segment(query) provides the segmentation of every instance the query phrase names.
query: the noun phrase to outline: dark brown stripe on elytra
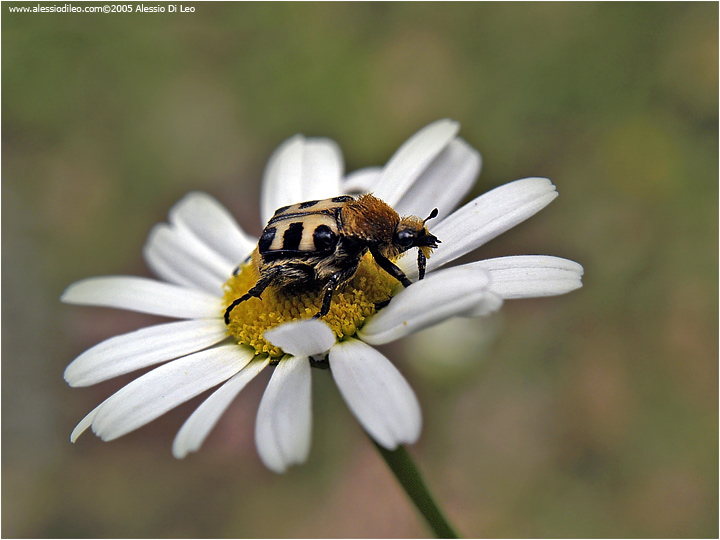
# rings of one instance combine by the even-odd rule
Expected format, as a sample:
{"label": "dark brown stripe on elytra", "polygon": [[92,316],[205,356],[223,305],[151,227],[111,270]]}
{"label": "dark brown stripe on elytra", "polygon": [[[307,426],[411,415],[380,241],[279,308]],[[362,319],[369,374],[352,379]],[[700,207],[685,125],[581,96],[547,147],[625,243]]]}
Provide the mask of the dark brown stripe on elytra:
{"label": "dark brown stripe on elytra", "polygon": [[309,208],[316,205],[319,201],[320,200],[311,200],[313,201],[309,201],[301,203],[298,208],[300,209],[304,209]]}
{"label": "dark brown stripe on elytra", "polygon": [[280,214],[281,214],[287,210],[292,206],[288,205],[279,208],[275,211],[273,217],[277,216]]}
{"label": "dark brown stripe on elytra", "polygon": [[308,264],[301,261],[303,261],[314,258],[313,268],[317,261],[318,255],[315,251],[286,250],[281,249],[279,250],[275,250],[262,253],[263,260],[267,262],[272,262],[285,259],[295,261],[299,261],[303,264]]}
{"label": "dark brown stripe on elytra", "polygon": [[337,203],[342,203],[352,201],[355,199],[351,196],[338,196],[333,198],[332,197],[332,202]]}
{"label": "dark brown stripe on elytra", "polygon": [[298,250],[302,237],[304,227],[302,222],[292,222],[286,230],[283,236],[283,242],[282,249],[287,250]]}
{"label": "dark brown stripe on elytra", "polygon": [[268,225],[274,224],[280,221],[284,221],[292,219],[294,220],[301,219],[306,216],[313,215],[326,215],[335,216],[335,211],[338,209],[331,208],[331,209],[310,211],[279,215],[274,217],[269,220]]}
{"label": "dark brown stripe on elytra", "polygon": [[266,227],[263,232],[259,240],[258,245],[258,249],[260,253],[268,251],[274,239],[276,232],[276,227]]}

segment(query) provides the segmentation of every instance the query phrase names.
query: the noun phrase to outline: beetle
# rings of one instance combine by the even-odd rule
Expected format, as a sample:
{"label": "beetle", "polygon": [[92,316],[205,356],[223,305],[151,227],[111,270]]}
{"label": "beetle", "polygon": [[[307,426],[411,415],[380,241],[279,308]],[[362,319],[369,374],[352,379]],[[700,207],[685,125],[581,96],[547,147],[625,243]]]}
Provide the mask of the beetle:
{"label": "beetle", "polygon": [[418,277],[423,280],[427,259],[440,240],[429,232],[425,223],[439,214],[436,207],[424,221],[412,215],[401,218],[391,206],[369,193],[356,197],[347,195],[321,200],[313,200],[279,208],[268,222],[250,259],[260,277],[250,290],[228,306],[224,315],[225,323],[229,324],[231,311],[239,304],[253,297],[260,298],[265,289],[271,286],[290,293],[317,290],[323,290],[321,310],[312,318],[321,318],[327,314],[331,305],[333,292],[353,277],[363,256],[369,251],[380,267],[407,287],[412,284],[404,272],[391,261],[414,246],[418,248]]}

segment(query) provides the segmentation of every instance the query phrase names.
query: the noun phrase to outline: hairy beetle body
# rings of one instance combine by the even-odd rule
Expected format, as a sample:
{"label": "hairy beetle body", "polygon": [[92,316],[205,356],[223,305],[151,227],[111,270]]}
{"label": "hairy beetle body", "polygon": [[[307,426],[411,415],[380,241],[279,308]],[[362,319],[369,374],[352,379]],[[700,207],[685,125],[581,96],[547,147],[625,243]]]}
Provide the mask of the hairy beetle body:
{"label": "hairy beetle body", "polygon": [[255,286],[225,309],[225,320],[228,324],[230,313],[235,306],[253,297],[261,297],[263,291],[270,286],[287,291],[323,290],[323,304],[315,319],[328,313],[334,291],[354,276],[362,256],[369,251],[381,268],[396,278],[406,287],[412,284],[392,260],[412,247],[418,247],[418,266],[420,279],[424,276],[425,261],[439,240],[427,230],[424,222],[438,214],[435,209],[425,221],[413,216],[400,218],[396,211],[381,200],[371,195],[357,197],[343,196],[322,200],[305,202],[279,208],[265,227],[252,256],[252,262],[260,276]]}

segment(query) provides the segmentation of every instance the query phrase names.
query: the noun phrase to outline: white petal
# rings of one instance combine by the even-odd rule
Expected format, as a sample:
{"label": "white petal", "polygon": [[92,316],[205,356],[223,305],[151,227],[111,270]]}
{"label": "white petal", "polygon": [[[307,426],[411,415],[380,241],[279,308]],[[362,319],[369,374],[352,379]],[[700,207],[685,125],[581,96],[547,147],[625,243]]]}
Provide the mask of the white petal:
{"label": "white petal", "polygon": [[184,458],[188,453],[197,451],[201,446],[220,418],[240,391],[258,374],[268,365],[269,359],[254,359],[206,399],[193,413],[182,426],[173,443],[173,455],[179,459]]}
{"label": "white petal", "polygon": [[[491,290],[487,290],[485,296],[469,310],[458,315],[462,317],[484,317],[500,310],[503,304],[503,298],[499,295]],[[489,288],[492,289],[492,282]]]}
{"label": "white petal", "polygon": [[320,200],[337,196],[341,193],[340,183],[344,172],[344,163],[342,153],[337,143],[329,139],[321,138],[306,139],[303,160],[303,201],[312,200]]}
{"label": "white petal", "polygon": [[459,123],[448,119],[442,119],[427,126],[416,133],[401,146],[391,158],[384,168],[382,178],[375,190],[375,195],[390,205],[395,206],[426,168],[456,135],[460,127]]}
{"label": "white petal", "polygon": [[347,175],[342,183],[342,192],[347,193],[369,193],[373,192],[380,181],[382,177],[382,167],[368,167],[351,172]]}
{"label": "white petal", "polygon": [[103,402],[94,409],[83,418],[77,425],[72,432],[70,439],[72,443],[75,443],[79,436],[89,428],[92,424],[100,408],[105,403]]}
{"label": "white petal", "polygon": [[84,279],[74,283],[67,288],[60,298],[64,303],[110,307],[178,318],[215,318],[221,316],[224,310],[221,299],[201,291],[144,278],[129,276],[104,276]]}
{"label": "white petal", "polygon": [[290,465],[302,463],[306,460],[310,449],[312,424],[311,411],[311,369],[308,358],[285,357],[276,367],[261,401],[256,422],[256,445],[262,461],[270,469],[278,473],[284,472]]}
{"label": "white petal", "polygon": [[508,299],[548,296],[564,294],[582,287],[583,267],[574,261],[550,256],[513,256],[484,260],[470,264],[488,271],[491,277],[490,289],[503,298]]}
{"label": "white petal", "polygon": [[302,156],[305,139],[303,135],[298,134],[283,142],[272,154],[266,166],[262,184],[261,199],[261,217],[263,224],[267,223],[277,208],[302,201],[302,187],[301,183],[302,171]]}
{"label": "white petal", "polygon": [[286,353],[298,357],[318,355],[328,351],[336,341],[335,335],[326,323],[313,319],[288,322],[264,332],[264,338],[269,341],[275,346],[280,347]]}
{"label": "white petal", "polygon": [[466,142],[460,138],[455,138],[432,162],[395,207],[396,211],[401,215],[414,215],[424,219],[435,208],[439,209],[438,215],[434,220],[438,223],[448,215],[470,191],[476,180],[481,168],[481,155]]}
{"label": "white petal", "polygon": [[[428,271],[435,269],[475,249],[533,215],[546,206],[557,196],[554,185],[546,178],[528,178],[508,183],[478,197],[453,213],[441,222],[434,224],[429,223],[429,228],[442,242],[432,255],[427,264]],[[417,276],[417,266],[413,257],[405,256],[396,263],[410,278]]]}
{"label": "white petal", "polygon": [[409,385],[400,373],[387,358],[371,347],[357,340],[350,338],[332,348],[329,355],[329,361],[332,375],[343,397],[350,409],[363,427],[379,444],[388,449],[393,450],[400,444],[411,444],[417,441],[421,432],[422,424],[422,416],[417,398]]}
{"label": "white petal", "polygon": [[362,340],[372,344],[382,344],[390,342],[438,323],[446,319],[466,312],[482,302],[485,298],[489,284],[489,274],[482,269],[468,265],[464,265],[437,272],[403,290],[394,297],[388,305],[370,318],[357,334]]}
{"label": "white petal", "polygon": [[227,345],[202,351],[167,363],[131,382],[105,401],[98,412],[92,424],[93,431],[104,440],[112,440],[144,425],[184,402],[212,387],[228,379],[241,370],[254,356],[253,352],[246,348],[236,345]]}
{"label": "white petal", "polygon": [[227,209],[211,196],[201,192],[190,192],[172,207],[169,213],[169,221],[176,226],[192,233],[195,237],[217,253],[223,256],[234,268],[247,257],[255,247],[256,239],[244,233]]}
{"label": "white petal", "polygon": [[72,386],[87,386],[145,367],[198,351],[222,341],[227,335],[227,328],[221,319],[197,319],[156,325],[105,340],[86,351],[69,364],[64,373],[65,380]]}
{"label": "white petal", "polygon": [[301,135],[297,135],[283,142],[271,156],[264,174],[261,197],[261,215],[263,223],[267,222],[278,208],[307,200],[331,197],[339,194],[343,165],[342,156],[337,144],[327,138],[307,139]]}
{"label": "white petal", "polygon": [[163,223],[157,225],[153,228],[143,249],[146,261],[154,273],[165,280],[183,286],[193,288],[200,288],[214,295],[221,296],[223,292],[223,284],[231,275],[236,265],[232,264],[202,243],[189,232]]}

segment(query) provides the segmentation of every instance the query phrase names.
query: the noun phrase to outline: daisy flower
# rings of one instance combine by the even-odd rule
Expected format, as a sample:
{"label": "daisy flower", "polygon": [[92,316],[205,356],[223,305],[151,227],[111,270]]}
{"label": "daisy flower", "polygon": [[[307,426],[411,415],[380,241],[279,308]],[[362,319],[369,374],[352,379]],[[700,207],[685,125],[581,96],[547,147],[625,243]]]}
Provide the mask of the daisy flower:
{"label": "daisy flower", "polygon": [[199,448],[234,398],[262,370],[272,365],[273,373],[259,405],[255,429],[256,445],[264,465],[278,473],[308,458],[311,438],[311,366],[327,367],[354,416],[377,443],[388,450],[418,440],[423,422],[417,396],[396,367],[372,346],[388,343],[452,317],[482,317],[500,308],[504,300],[563,294],[581,287],[582,266],[569,260],[547,256],[517,256],[483,260],[451,267],[447,265],[541,210],[558,195],[549,179],[529,178],[508,183],[478,197],[453,212],[472,187],[482,165],[479,153],[458,136],[459,123],[445,119],[425,127],[403,144],[384,167],[362,169],[345,176],[341,151],[332,140],[297,135],[284,142],[272,155],[264,173],[260,207],[263,224],[281,207],[303,201],[370,192],[404,214],[424,216],[437,207],[440,215],[428,224],[430,231],[442,242],[427,261],[427,276],[421,281],[413,252],[394,261],[414,283],[406,289],[365,256],[353,278],[335,293],[329,313],[320,320],[307,320],[318,311],[321,295],[310,292],[291,296],[271,288],[234,308],[228,325],[223,318],[226,307],[256,283],[258,275],[249,258],[258,241],[240,228],[228,211],[209,195],[193,191],[171,208],[168,221],[154,227],[143,250],[147,263],[159,279],[115,275],[85,279],[70,285],[61,297],[67,303],[120,308],[178,319],[107,339],[83,353],[66,368],[65,379],[72,386],[86,386],[143,368],[160,364],[110,396],[82,419],[70,436],[73,443],[89,426],[102,440],[110,441],[140,427],[207,390],[217,387],[185,422],[173,442],[173,454],[180,459]]}

